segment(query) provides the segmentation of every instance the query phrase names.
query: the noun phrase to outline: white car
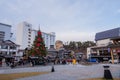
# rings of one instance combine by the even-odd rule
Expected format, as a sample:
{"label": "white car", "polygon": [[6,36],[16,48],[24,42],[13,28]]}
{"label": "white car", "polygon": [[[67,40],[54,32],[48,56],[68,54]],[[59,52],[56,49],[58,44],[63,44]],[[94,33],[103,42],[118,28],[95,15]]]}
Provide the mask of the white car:
{"label": "white car", "polygon": [[[119,60],[117,59],[115,59],[113,60],[115,64],[118,64],[119,62]],[[110,58],[109,63],[112,63],[112,60]]]}

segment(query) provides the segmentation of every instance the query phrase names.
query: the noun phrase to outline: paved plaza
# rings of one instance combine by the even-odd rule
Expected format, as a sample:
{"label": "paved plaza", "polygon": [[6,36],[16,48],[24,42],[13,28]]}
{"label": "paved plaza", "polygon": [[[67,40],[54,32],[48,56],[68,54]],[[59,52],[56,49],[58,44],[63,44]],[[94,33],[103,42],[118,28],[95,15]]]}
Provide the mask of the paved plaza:
{"label": "paved plaza", "polygon": [[[10,73],[14,73],[29,72],[38,72],[47,71],[47,72],[49,71],[50,73],[42,75],[34,76],[25,78],[17,79],[18,80],[79,80],[91,78],[102,78],[104,75],[104,70],[103,65],[106,65],[106,64],[96,64],[87,66],[78,64],[76,65],[68,64],[70,65],[54,65],[55,72],[51,72],[51,70],[52,66],[38,66],[34,67],[20,68],[13,68],[15,69],[8,68],[0,69],[0,74],[6,73],[4,74]],[[107,64],[108,65],[110,65],[110,70],[112,74],[113,78],[120,78],[120,64]]]}

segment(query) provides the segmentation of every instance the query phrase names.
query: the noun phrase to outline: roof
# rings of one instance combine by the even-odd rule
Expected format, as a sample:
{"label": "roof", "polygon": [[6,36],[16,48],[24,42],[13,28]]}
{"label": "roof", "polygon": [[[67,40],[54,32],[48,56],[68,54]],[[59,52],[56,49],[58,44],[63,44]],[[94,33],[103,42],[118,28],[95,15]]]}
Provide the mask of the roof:
{"label": "roof", "polygon": [[120,38],[120,27],[118,28],[116,28],[108,30],[101,32],[96,33],[95,38],[96,41],[110,38]]}
{"label": "roof", "polygon": [[49,52],[59,52],[53,47],[52,47],[47,50]]}
{"label": "roof", "polygon": [[3,25],[11,27],[12,26],[7,24],[1,23],[0,24],[1,25]]}
{"label": "roof", "polygon": [[118,47],[119,49],[120,45],[120,44],[109,44],[108,47],[113,48],[117,48]]}
{"label": "roof", "polygon": [[55,49],[51,48],[46,51],[50,52],[59,52]]}
{"label": "roof", "polygon": [[5,40],[7,41],[2,41],[1,40],[0,45],[9,45],[20,46],[16,44],[10,40]]}

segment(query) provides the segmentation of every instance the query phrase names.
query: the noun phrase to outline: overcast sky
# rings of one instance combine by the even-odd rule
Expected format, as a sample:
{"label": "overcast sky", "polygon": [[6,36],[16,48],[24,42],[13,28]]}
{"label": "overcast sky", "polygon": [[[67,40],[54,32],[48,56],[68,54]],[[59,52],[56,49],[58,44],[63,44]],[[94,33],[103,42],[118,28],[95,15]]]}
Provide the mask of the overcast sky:
{"label": "overcast sky", "polygon": [[99,32],[115,28],[120,26],[120,0],[0,0],[0,22],[12,25],[12,31],[14,34],[15,36],[16,32],[16,27],[18,23],[25,21],[32,24],[34,29],[38,29],[38,28],[39,23],[41,27],[41,31],[46,32],[55,32],[56,34],[56,40],[69,41],[85,41],[90,40],[94,41],[96,31],[97,32]]}

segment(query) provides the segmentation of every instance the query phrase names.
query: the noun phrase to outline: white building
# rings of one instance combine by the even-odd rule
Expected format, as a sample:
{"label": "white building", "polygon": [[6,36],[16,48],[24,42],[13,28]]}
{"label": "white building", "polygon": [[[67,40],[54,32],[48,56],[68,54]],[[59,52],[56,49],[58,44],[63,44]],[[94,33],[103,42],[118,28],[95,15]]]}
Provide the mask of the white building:
{"label": "white building", "polygon": [[25,49],[26,47],[30,47],[31,43],[31,37],[32,25],[27,23],[28,22],[24,22],[19,24],[18,25],[17,29],[16,32],[17,30],[16,35],[16,43],[20,45],[20,49]]}
{"label": "white building", "polygon": [[0,23],[0,41],[9,40],[10,40],[11,36],[12,36],[11,29],[11,25]]}
{"label": "white building", "polygon": [[[5,56],[9,56],[7,55],[12,56],[19,56],[18,49],[19,49],[19,45],[18,45],[13,42],[9,40],[4,40],[6,41],[1,41],[0,44],[0,55]],[[22,56],[21,54],[20,56]]]}
{"label": "white building", "polygon": [[[16,43],[20,45],[20,49],[24,49],[28,47],[31,47],[33,43],[34,39],[35,41],[35,37],[37,34],[37,30],[32,29],[32,25],[26,22],[21,22],[23,23],[18,24],[17,28],[16,39]],[[42,36],[44,40],[45,46],[45,47],[50,48],[50,45],[54,45],[55,43],[55,33],[54,32],[50,33],[48,33],[42,32]]]}

